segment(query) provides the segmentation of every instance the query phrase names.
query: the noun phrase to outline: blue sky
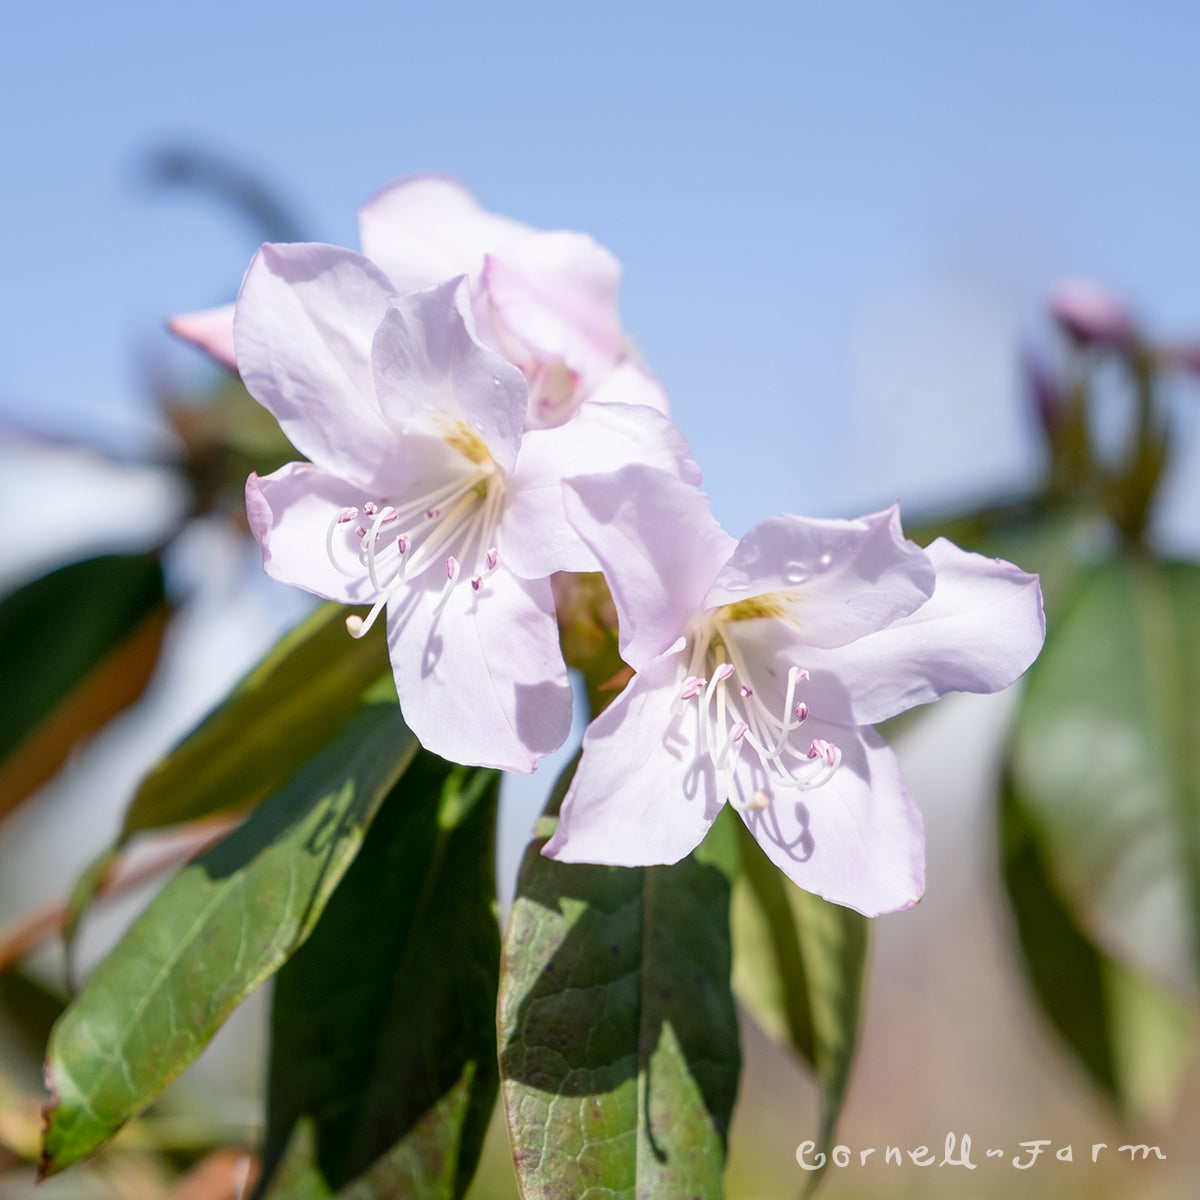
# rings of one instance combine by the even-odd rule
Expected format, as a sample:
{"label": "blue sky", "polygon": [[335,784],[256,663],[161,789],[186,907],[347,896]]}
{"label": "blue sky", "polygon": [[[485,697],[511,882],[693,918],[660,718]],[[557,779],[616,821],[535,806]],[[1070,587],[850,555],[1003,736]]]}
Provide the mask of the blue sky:
{"label": "blue sky", "polygon": [[1200,89],[1194,63],[1198,14],[1187,4],[1016,3],[656,4],[294,3],[218,0],[191,7],[138,3],[28,5],[4,19],[0,79],[8,185],[0,193],[6,253],[0,300],[0,405],[78,426],[144,410],[135,351],[159,343],[163,316],[232,298],[255,236],[212,202],[148,187],[138,168],[148,150],[181,141],[252,166],[284,194],[312,238],[355,245],[355,208],[388,178],[423,167],[457,174],[491,207],[535,225],[587,230],[624,261],[624,322],[662,379],[704,470],[717,512],[734,533],[777,510],[830,514],[894,500],[944,500],[1020,478],[1033,463],[1015,375],[1018,338],[1037,329],[1043,289],[1060,275],[1090,275],[1121,289],[1166,331],[1200,330],[1200,167],[1193,148]]}

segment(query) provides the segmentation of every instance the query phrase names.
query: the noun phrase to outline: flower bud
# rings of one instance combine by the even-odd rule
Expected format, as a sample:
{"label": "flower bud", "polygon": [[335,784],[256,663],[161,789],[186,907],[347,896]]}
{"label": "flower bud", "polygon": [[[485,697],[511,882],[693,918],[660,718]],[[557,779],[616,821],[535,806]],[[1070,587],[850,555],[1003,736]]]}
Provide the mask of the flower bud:
{"label": "flower bud", "polygon": [[1131,314],[1118,296],[1097,284],[1086,280],[1066,280],[1051,288],[1048,301],[1051,313],[1068,337],[1080,346],[1096,345],[1119,349],[1127,348],[1136,341],[1137,333]]}

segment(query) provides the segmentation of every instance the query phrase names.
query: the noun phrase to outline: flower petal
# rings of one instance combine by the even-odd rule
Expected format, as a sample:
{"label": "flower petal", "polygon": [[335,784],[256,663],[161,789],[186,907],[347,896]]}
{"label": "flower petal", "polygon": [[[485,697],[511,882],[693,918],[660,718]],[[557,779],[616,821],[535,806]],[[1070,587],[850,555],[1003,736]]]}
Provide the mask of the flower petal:
{"label": "flower petal", "polygon": [[797,640],[805,645],[828,647],[843,645],[916,610],[933,592],[935,571],[925,552],[902,536],[897,505],[890,509],[854,520],[821,520],[789,515],[775,516],[753,527],[743,538],[703,601],[706,608],[739,603],[771,592],[797,627]]}
{"label": "flower petal", "polygon": [[654,375],[640,360],[626,359],[607,374],[601,384],[587,396],[588,404],[617,403],[646,406],[666,416],[670,413],[669,402],[665,392]]}
{"label": "flower petal", "polygon": [[[924,892],[924,834],[922,818],[909,795],[894,755],[874,729],[844,727],[812,721],[805,731],[834,743],[842,752],[841,764],[826,784],[807,790],[776,789],[771,806],[761,811],[742,811],[741,816],[768,857],[798,886],[870,916],[912,907]],[[746,755],[738,767],[738,783],[747,793],[759,786]]]}
{"label": "flower petal", "polygon": [[390,600],[387,619],[389,650],[398,693],[405,719],[427,749],[452,761],[529,773],[539,758],[560,746],[570,732],[572,696],[561,654],[549,580],[522,581],[502,567],[485,578],[478,592],[465,580],[459,580],[439,613],[441,586],[416,583]]}
{"label": "flower petal", "polygon": [[496,314],[500,338],[515,337],[537,362],[560,361],[581,377],[586,390],[595,385],[621,357],[622,345],[617,298],[621,272],[619,261],[585,234],[567,232],[536,233],[512,241],[501,251],[488,254],[481,283]]}
{"label": "flower petal", "polygon": [[289,439],[308,459],[368,488],[382,476],[393,439],[376,403],[370,365],[370,344],[392,294],[392,287],[375,265],[349,250],[320,244],[266,245],[255,254],[242,285],[233,322],[238,361],[244,382],[254,397],[275,415]]}
{"label": "flower petal", "polygon": [[236,373],[238,369],[233,335],[234,303],[207,310],[177,315],[166,323],[172,333],[204,350],[219,364]]}
{"label": "flower petal", "polygon": [[683,434],[665,417],[643,406],[613,404],[602,406],[585,405],[571,421],[552,429],[527,431],[509,487],[509,502],[505,517],[505,530],[522,530],[520,538],[511,538],[505,549],[511,568],[527,578],[537,578],[560,570],[589,571],[600,569],[598,561],[568,522],[564,509],[563,480],[574,476],[608,474],[633,463],[659,470],[695,484],[701,477]]}
{"label": "flower petal", "polygon": [[680,638],[690,620],[701,612],[700,600],[736,545],[713,518],[706,495],[671,474],[634,464],[612,474],[573,478],[563,488],[567,517],[599,561],[610,586],[618,613],[621,656],[638,671]]}
{"label": "flower petal", "polygon": [[[376,595],[364,571],[356,568],[352,577],[338,571],[327,554],[326,541],[331,521],[343,509],[362,504],[362,490],[310,463],[290,463],[264,478],[252,473],[246,483],[247,512],[252,532],[262,547],[265,572],[274,578],[332,600],[350,604],[372,603]],[[346,566],[358,568],[353,521],[336,529],[335,553],[340,553]]]}
{"label": "flower petal", "polygon": [[697,846],[720,810],[707,756],[698,764],[691,736],[692,722],[672,710],[683,668],[679,655],[667,655],[640,671],[617,699],[592,722],[584,736],[582,758],[562,806],[558,827],[542,853],[558,861],[634,866],[677,862]]}
{"label": "flower petal", "polygon": [[379,324],[371,350],[378,400],[390,425],[402,434],[421,434],[461,440],[464,433],[482,440],[492,458],[506,473],[512,469],[520,444],[528,395],[525,380],[518,369],[475,339],[465,282],[462,277],[391,301]]}
{"label": "flower petal", "polygon": [[1038,578],[1006,562],[963,551],[944,539],[937,539],[926,551],[938,574],[934,594],[922,607],[883,629],[839,649],[804,651],[804,664],[811,672],[814,690],[821,691],[820,710],[824,717],[856,724],[874,724],[914,706],[933,701],[951,690],[985,694],[1007,687],[1027,669],[1042,648],[1045,626]]}
{"label": "flower petal", "polygon": [[359,211],[360,237],[364,253],[389,276],[398,295],[421,289],[461,274],[480,277],[485,254],[532,232],[519,222],[489,213],[483,209],[467,189],[452,179],[431,175],[415,175],[392,182],[375,194]]}

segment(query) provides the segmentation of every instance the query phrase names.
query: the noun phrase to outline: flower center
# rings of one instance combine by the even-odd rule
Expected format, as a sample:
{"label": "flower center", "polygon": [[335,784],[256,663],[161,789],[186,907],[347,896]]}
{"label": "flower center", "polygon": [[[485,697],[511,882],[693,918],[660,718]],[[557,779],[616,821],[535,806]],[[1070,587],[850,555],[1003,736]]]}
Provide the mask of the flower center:
{"label": "flower center", "polygon": [[[751,674],[746,655],[731,630],[738,615],[719,609],[699,620],[688,634],[686,674],[675,703],[677,713],[693,707],[697,724],[697,752],[708,757],[716,773],[721,798],[744,810],[760,810],[771,804],[774,787],[810,789],[828,782],[841,763],[841,751],[833,744],[820,738],[808,739],[800,732],[808,716],[808,704],[796,697],[799,685],[809,680],[808,670],[794,666],[788,667],[782,707],[772,708],[763,698]],[[758,787],[748,799],[736,793],[734,775],[741,754],[751,753],[763,767]]]}
{"label": "flower center", "polygon": [[[473,468],[400,503],[366,498],[360,506],[343,508],[335,513],[326,532],[326,551],[330,561],[341,574],[361,578],[364,571],[378,597],[366,619],[353,615],[347,618],[347,627],[352,636],[361,637],[370,629],[389,599],[404,585],[435,569],[445,576],[436,611],[441,611],[458,581],[469,578],[474,591],[480,591],[486,577],[498,567],[499,553],[492,541],[503,510],[506,491],[503,473],[485,449],[483,455],[464,453]],[[343,560],[347,553],[352,556],[352,566]]]}

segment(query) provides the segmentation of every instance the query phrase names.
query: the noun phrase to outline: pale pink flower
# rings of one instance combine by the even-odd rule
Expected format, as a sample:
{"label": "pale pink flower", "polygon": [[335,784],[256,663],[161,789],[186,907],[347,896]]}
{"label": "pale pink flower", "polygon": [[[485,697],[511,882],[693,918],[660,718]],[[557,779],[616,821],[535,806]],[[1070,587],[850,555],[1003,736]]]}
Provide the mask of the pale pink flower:
{"label": "pale pink flower", "polygon": [[[467,275],[478,337],[522,370],[531,391],[525,422],[529,428],[552,428],[570,419],[584,401],[647,405],[666,415],[669,406],[660,385],[636,355],[621,330],[617,298],[621,269],[616,259],[586,235],[566,231],[543,232],[486,211],[462,185],[445,177],[421,174],[388,184],[360,210],[360,236],[364,254],[385,272],[396,296],[429,287],[461,275]],[[232,369],[232,306],[173,318],[169,328]]]}
{"label": "pale pink flower", "polygon": [[458,274],[468,275],[479,336],[522,369],[530,385],[527,425],[549,428],[567,421],[585,400],[644,404],[667,413],[667,400],[653,377],[630,350],[620,326],[617,298],[621,269],[617,259],[586,235],[566,231],[542,232],[486,211],[460,183],[441,176],[421,175],[399,180],[383,188],[359,212],[363,252],[381,267],[400,291],[426,286]]}
{"label": "pale pink flower", "polygon": [[681,436],[666,418],[650,409],[619,404],[592,406],[563,428],[524,432],[528,387],[520,371],[475,338],[466,282],[460,278],[400,298],[380,269],[360,255],[330,245],[264,245],[242,283],[235,323],[238,362],[249,391],[274,414],[292,443],[311,460],[247,482],[247,510],[269,574],[334,600],[373,605],[365,625],[352,618],[350,631],[359,634],[386,609],[389,647],[399,698],[409,725],[428,748],[451,760],[526,772],[567,737],[572,698],[559,648],[549,576],[555,571],[596,569],[597,560],[564,519],[563,475],[610,471],[632,460],[699,477]]}
{"label": "pale pink flower", "polygon": [[1137,339],[1137,329],[1128,308],[1119,296],[1093,281],[1081,279],[1069,279],[1055,284],[1049,295],[1049,308],[1054,318],[1073,341],[1083,346],[1096,345],[1119,349],[1130,347]]}
{"label": "pale pink flower", "polygon": [[1038,581],[1009,564],[969,554],[940,539],[926,551],[903,539],[896,508],[848,522],[779,516],[761,523],[736,543],[716,525],[703,494],[661,473],[633,466],[609,476],[567,480],[567,514],[603,564],[619,615],[622,656],[637,672],[625,691],[588,727],[580,764],[545,854],[560,860],[633,866],[677,862],[698,844],[725,802],[732,804],[770,858],[799,886],[870,915],[912,906],[924,890],[924,831],[892,753],[871,725],[951,690],[993,692],[1014,681],[1037,655],[1044,633]]}

